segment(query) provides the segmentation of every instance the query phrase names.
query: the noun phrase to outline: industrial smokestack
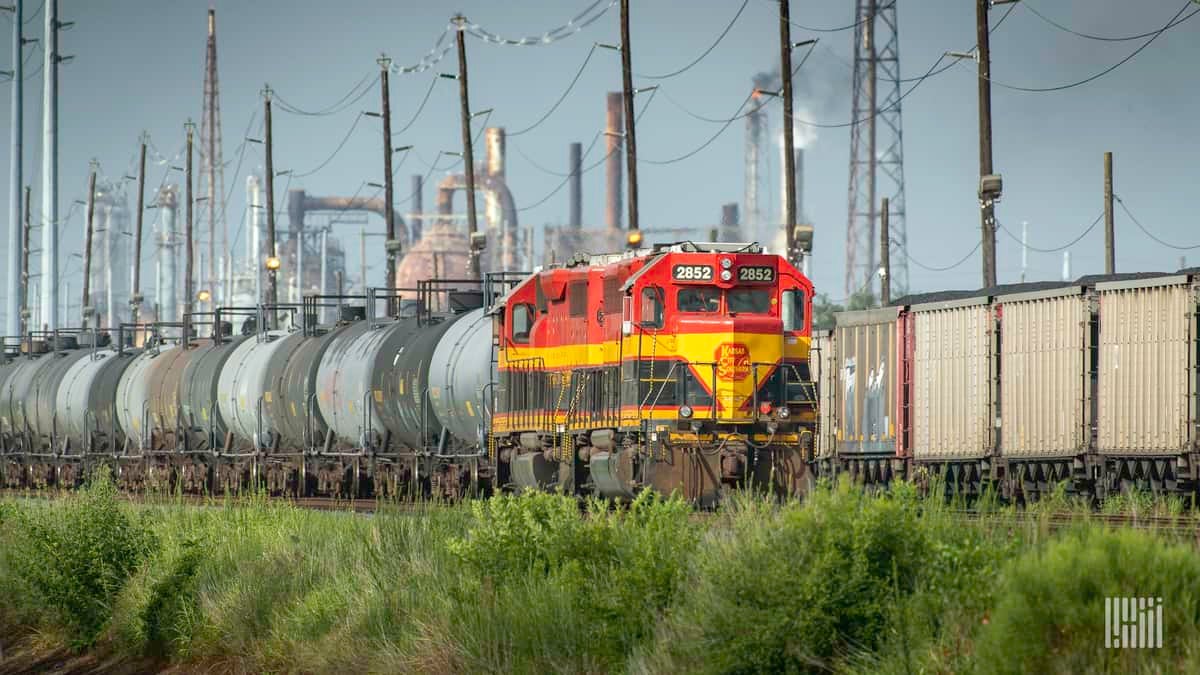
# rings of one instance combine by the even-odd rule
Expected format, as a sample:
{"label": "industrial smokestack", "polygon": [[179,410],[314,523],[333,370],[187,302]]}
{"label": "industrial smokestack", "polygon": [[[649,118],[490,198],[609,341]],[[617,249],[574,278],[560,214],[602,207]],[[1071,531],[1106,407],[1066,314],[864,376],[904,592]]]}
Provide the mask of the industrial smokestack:
{"label": "industrial smokestack", "polygon": [[412,177],[412,201],[413,205],[412,209],[413,215],[410,226],[410,242],[414,243],[420,239],[422,233],[424,217],[423,206],[423,183],[424,177],[420,174],[414,174]]}
{"label": "industrial smokestack", "polygon": [[159,249],[156,291],[159,321],[179,321],[178,302],[178,290],[177,281],[179,277],[177,245],[178,241],[177,226],[178,188],[174,185],[167,185],[159,191],[156,199],[162,219],[161,229],[159,235]]}
{"label": "industrial smokestack", "polygon": [[262,284],[261,273],[265,260],[261,252],[262,193],[260,179],[256,174],[248,175],[246,186],[247,194],[249,229],[247,240],[247,257],[251,272],[254,276],[255,304],[261,302],[262,296]]}
{"label": "industrial smokestack", "polygon": [[577,142],[569,145],[569,224],[571,228],[578,230],[582,225],[581,204],[582,197],[581,176],[582,144]]}
{"label": "industrial smokestack", "polygon": [[[503,231],[503,213],[500,201],[494,191],[484,191],[484,212],[489,241],[499,241],[499,260],[511,260],[516,245],[514,233]],[[485,174],[488,178],[503,181],[505,170],[505,150],[506,140],[505,129],[498,127],[490,127],[485,130]]]}
{"label": "industrial smokestack", "polygon": [[722,207],[721,227],[718,240],[726,242],[733,242],[740,241],[742,237],[740,232],[739,223],[738,203],[726,203]]}
{"label": "industrial smokestack", "polygon": [[621,92],[608,92],[607,97],[607,107],[605,136],[606,140],[606,172],[607,190],[605,206],[606,227],[611,231],[623,229],[622,222],[622,169],[623,159],[622,155],[624,127],[623,96]]}

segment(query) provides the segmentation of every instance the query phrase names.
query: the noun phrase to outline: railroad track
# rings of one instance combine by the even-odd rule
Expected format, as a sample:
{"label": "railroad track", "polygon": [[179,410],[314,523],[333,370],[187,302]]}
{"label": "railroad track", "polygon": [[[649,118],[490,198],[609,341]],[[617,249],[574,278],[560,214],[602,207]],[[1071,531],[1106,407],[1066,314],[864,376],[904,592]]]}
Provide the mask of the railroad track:
{"label": "railroad track", "polygon": [[[340,511],[369,514],[384,509],[391,511],[414,512],[439,507],[436,502],[406,502],[366,499],[353,500],[318,497],[291,498],[286,497],[270,497],[269,502],[273,504],[286,504],[299,508],[322,511]],[[119,498],[128,503],[157,506],[176,506],[213,507],[250,505],[258,502],[257,498],[248,495],[210,496],[183,494],[179,495],[139,494],[120,493]],[[46,500],[59,499],[72,493],[59,490],[45,491],[2,489],[0,493],[0,499],[41,499]]]}
{"label": "railroad track", "polygon": [[1052,529],[1059,529],[1083,523],[1089,523],[1169,533],[1200,538],[1200,519],[1195,515],[1166,516],[1129,513],[1075,512],[1030,512],[998,513],[958,510],[955,514],[966,519],[979,521],[988,520],[1016,525],[1045,524]]}

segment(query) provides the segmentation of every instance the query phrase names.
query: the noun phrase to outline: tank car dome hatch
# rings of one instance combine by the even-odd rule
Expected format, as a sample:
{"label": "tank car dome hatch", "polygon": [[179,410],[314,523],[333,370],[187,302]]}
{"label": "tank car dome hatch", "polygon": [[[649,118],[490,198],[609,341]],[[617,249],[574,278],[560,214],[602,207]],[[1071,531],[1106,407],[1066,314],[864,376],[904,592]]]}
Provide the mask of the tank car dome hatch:
{"label": "tank car dome hatch", "polygon": [[339,318],[340,322],[349,323],[365,320],[366,316],[366,310],[365,306],[359,305],[342,305],[339,311],[340,315]]}
{"label": "tank car dome hatch", "polygon": [[[397,269],[396,284],[397,288],[416,288],[418,282],[432,278],[465,278],[468,263],[469,247],[467,237],[449,224],[439,223],[424,233],[422,237],[404,256]],[[402,296],[411,297],[411,293]]]}

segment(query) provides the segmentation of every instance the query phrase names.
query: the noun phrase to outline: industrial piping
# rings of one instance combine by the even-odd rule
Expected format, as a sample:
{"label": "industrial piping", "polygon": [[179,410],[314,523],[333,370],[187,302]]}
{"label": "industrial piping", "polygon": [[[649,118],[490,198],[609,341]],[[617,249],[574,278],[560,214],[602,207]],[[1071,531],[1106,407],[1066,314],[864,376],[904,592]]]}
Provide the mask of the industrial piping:
{"label": "industrial piping", "polygon": [[[359,211],[372,212],[385,217],[387,205],[383,198],[352,197],[311,197],[302,189],[292,189],[288,195],[288,213],[291,225],[290,239],[297,239],[299,233],[304,227],[305,213],[312,211]],[[392,209],[400,241],[411,241],[408,228],[398,212]]]}
{"label": "industrial piping", "polygon": [[[519,227],[517,211],[511,192],[502,179],[486,174],[476,176],[476,187],[497,200],[502,217],[498,228],[503,234],[500,251],[499,262],[502,270],[511,271],[518,269],[516,245],[516,233]],[[437,195],[437,211],[440,222],[449,224],[453,209],[453,195],[456,190],[466,191],[466,177],[462,174],[452,174],[445,177],[439,185]]]}

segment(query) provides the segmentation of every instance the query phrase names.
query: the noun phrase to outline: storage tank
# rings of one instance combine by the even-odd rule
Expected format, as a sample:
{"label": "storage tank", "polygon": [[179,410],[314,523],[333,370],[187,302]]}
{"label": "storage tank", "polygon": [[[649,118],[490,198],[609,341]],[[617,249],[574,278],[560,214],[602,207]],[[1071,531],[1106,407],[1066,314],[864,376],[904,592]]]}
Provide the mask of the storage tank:
{"label": "storage tank", "polygon": [[117,420],[116,409],[117,390],[123,373],[136,358],[137,352],[129,350],[122,352],[107,349],[88,353],[87,357],[77,360],[64,374],[57,396],[57,405],[59,413],[58,428],[60,433],[71,446],[71,453],[88,451],[92,431],[97,431],[107,438],[110,450],[120,448],[124,440],[123,428]]}
{"label": "storage tank", "polygon": [[[286,338],[291,334],[285,331],[271,331],[247,340],[236,347],[221,371],[218,382],[218,406],[225,421],[243,449],[269,447],[273,441],[271,431],[277,429],[277,425],[266,406],[279,394],[268,389],[267,371],[272,356],[289,342]],[[260,423],[263,434],[260,439],[259,433]]]}
{"label": "storage tank", "polygon": [[158,345],[143,352],[134,359],[121,376],[116,395],[117,418],[131,448],[144,451],[151,447],[152,432],[156,427],[151,416],[151,400],[160,393],[161,377],[153,378],[154,373],[169,365],[182,351],[180,347]]}
{"label": "storage tank", "polygon": [[[342,444],[359,447],[365,439],[377,444],[383,442],[390,431],[397,444],[412,449],[422,447],[432,439],[422,438],[422,420],[429,435],[435,439],[441,428],[432,410],[427,407],[422,411],[421,401],[427,390],[428,367],[438,340],[450,325],[448,321],[422,323],[413,318],[403,318],[372,327],[366,321],[356,324],[339,335],[330,345],[319,367],[317,377],[318,406],[325,422]],[[368,428],[374,438],[365,438]]]}
{"label": "storage tank", "polygon": [[457,439],[465,444],[483,446],[485,420],[490,413],[491,397],[490,385],[494,380],[494,367],[492,361],[492,321],[485,308],[470,311],[453,321],[437,344],[429,374],[429,398],[439,421]]}
{"label": "storage tank", "polygon": [[203,341],[187,364],[181,384],[179,398],[184,424],[189,429],[188,448],[192,450],[211,449],[223,445],[228,427],[217,403],[220,372],[238,346],[249,338],[239,336]]}
{"label": "storage tank", "polygon": [[38,372],[34,379],[32,388],[26,401],[29,424],[36,449],[41,452],[52,452],[58,449],[53,442],[58,435],[56,427],[60,426],[58,404],[58,394],[65,375],[70,368],[88,356],[93,351],[89,348],[77,348],[70,350],[52,353],[44,357],[49,363]]}
{"label": "storage tank", "polygon": [[[272,429],[280,434],[280,447],[293,451],[321,444],[325,437],[327,427],[315,401],[311,400],[317,390],[316,379],[321,359],[334,340],[347,329],[348,324],[314,335],[294,334],[284,339],[286,343],[275,351],[267,370],[268,388],[274,395],[264,399],[264,417],[272,420],[275,425]],[[308,409],[311,404],[312,410],[310,430]]]}
{"label": "storage tank", "polygon": [[34,398],[36,385],[44,371],[58,363],[52,353],[32,358],[22,358],[9,376],[0,397],[0,426],[7,435],[18,436],[31,430],[30,419],[34,413]]}

